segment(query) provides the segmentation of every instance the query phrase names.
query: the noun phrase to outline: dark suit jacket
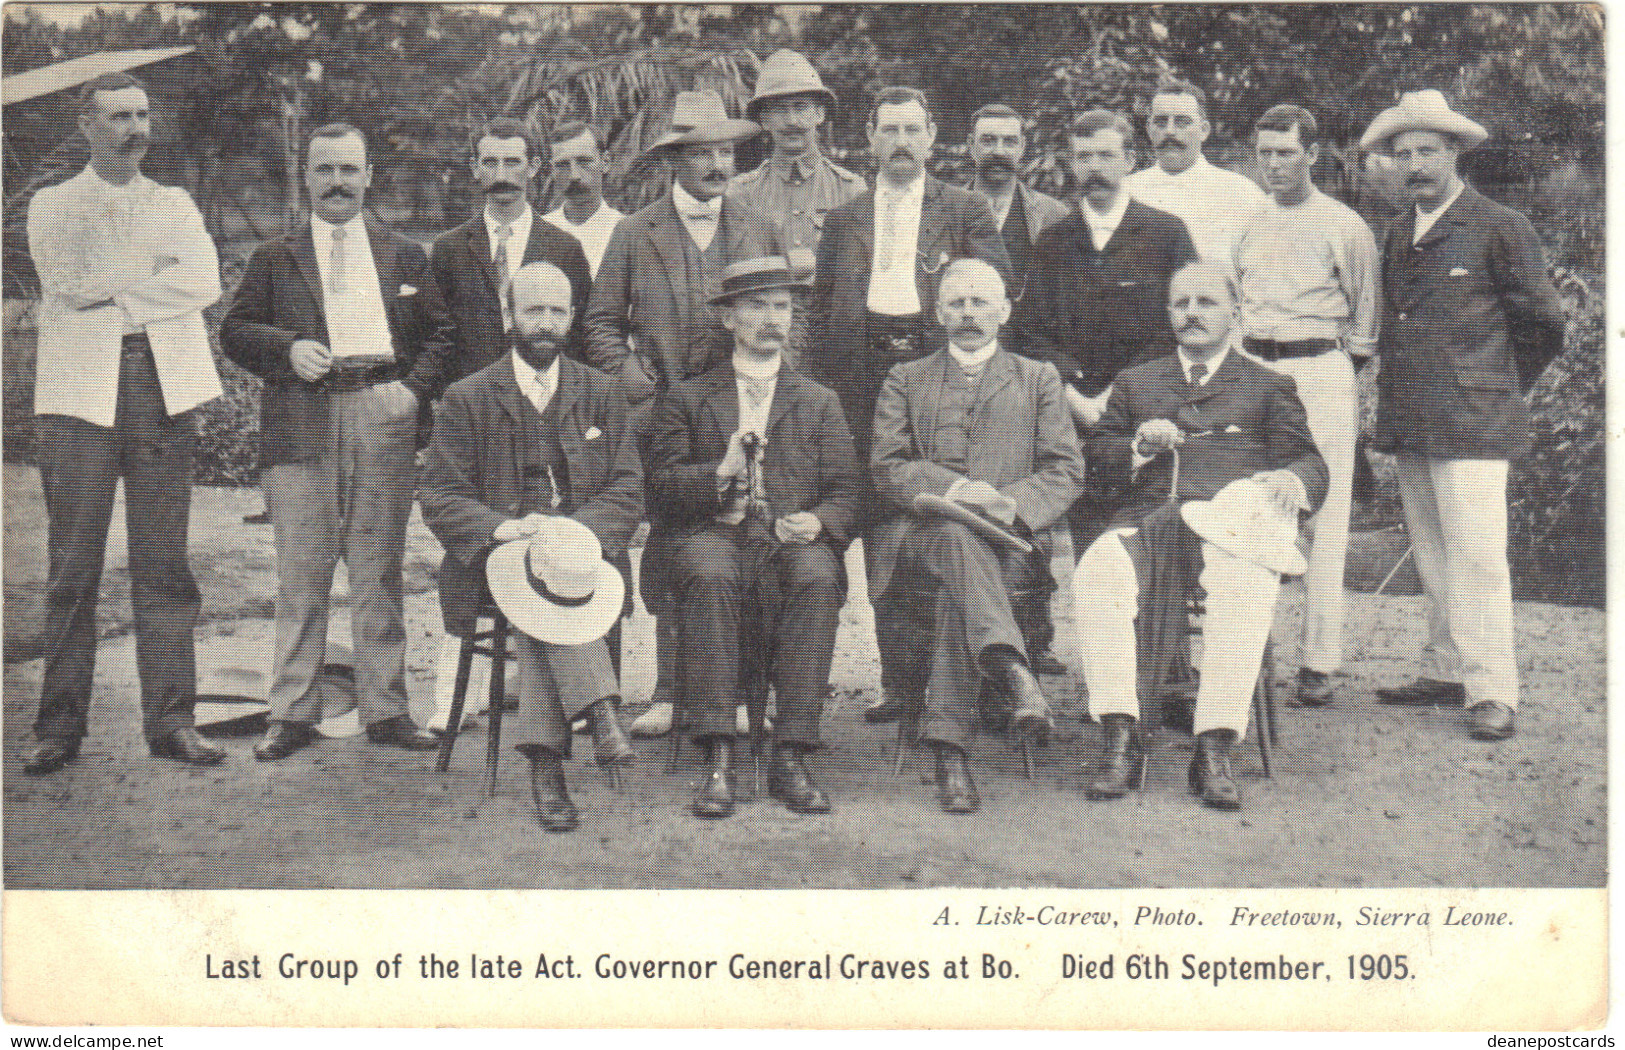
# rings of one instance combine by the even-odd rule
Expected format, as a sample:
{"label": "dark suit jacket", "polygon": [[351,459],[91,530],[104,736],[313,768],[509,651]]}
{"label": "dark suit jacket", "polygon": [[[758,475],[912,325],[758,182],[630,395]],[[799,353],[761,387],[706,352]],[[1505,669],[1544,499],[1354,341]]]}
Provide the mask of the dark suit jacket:
{"label": "dark suit jacket", "polygon": [[[597,368],[622,379],[629,402],[644,402],[662,386],[705,372],[730,354],[733,342],[706,300],[715,289],[689,287],[684,248],[690,237],[668,195],[620,221],[609,242],[595,282],[586,316],[589,362]],[[770,220],[724,197],[717,236],[724,246],[725,263],[785,252],[779,236]],[[704,332],[698,345],[689,345],[688,334],[696,326]],[[703,326],[690,324],[698,311],[707,318]]]}
{"label": "dark suit jacket", "polygon": [[1548,277],[1540,243],[1526,217],[1467,188],[1414,247],[1415,212],[1409,209],[1386,233],[1383,255],[1383,318],[1380,338],[1379,407],[1373,446],[1385,451],[1414,453],[1437,458],[1514,458],[1530,447],[1529,414],[1523,395],[1564,346],[1565,322],[1561,303]]}
{"label": "dark suit jacket", "polygon": [[[823,524],[823,533],[839,552],[846,547],[863,485],[850,434],[834,393],[786,365],[780,371],[768,419],[762,478],[773,519],[805,510],[816,514]],[[670,385],[656,404],[648,479],[649,514],[656,535],[680,535],[710,522],[725,509],[719,494],[716,471],[739,424],[736,375],[730,358],[700,377]]]}
{"label": "dark suit jacket", "polygon": [[1082,211],[1077,210],[1040,233],[1025,295],[1013,310],[1013,350],[1054,364],[1066,381],[1090,396],[1100,393],[1123,368],[1171,352],[1175,345],[1167,310],[1168,283],[1173,272],[1197,256],[1187,229],[1177,217],[1131,200],[1104,250],[1096,250]]}
{"label": "dark suit jacket", "polygon": [[[455,321],[457,346],[449,364],[447,384],[483,369],[508,351],[499,295],[504,279],[496,273],[488,230],[483,212],[467,222],[440,235],[430,249],[430,264]],[[571,283],[574,319],[564,353],[585,361],[585,314],[592,283],[589,264],[578,240],[542,219],[541,213],[532,208],[532,223],[522,263],[545,261],[560,267]]]}
{"label": "dark suit jacket", "polygon": [[1208,383],[1194,389],[1186,382],[1178,356],[1171,354],[1125,370],[1118,375],[1099,426],[1091,434],[1087,450],[1092,473],[1099,472],[1108,485],[1127,493],[1123,508],[1113,519],[1113,527],[1132,526],[1168,501],[1172,457],[1164,452],[1131,477],[1133,436],[1144,421],[1170,418],[1188,432],[1180,450],[1179,499],[1208,500],[1229,483],[1265,470],[1289,469],[1300,477],[1312,507],[1318,508],[1325,497],[1329,474],[1310,433],[1294,380],[1232,349]]}
{"label": "dark suit jacket", "polygon": [[[871,190],[828,213],[821,238],[810,310],[813,337],[805,360],[809,373],[836,391],[854,425],[862,425],[888,364],[870,360],[865,323],[875,240],[875,192]],[[954,259],[972,257],[988,261],[1009,281],[1010,262],[987,201],[980,195],[926,175],[917,244],[915,278],[923,314],[936,333],[938,347],[946,340],[935,324],[936,293],[941,271]]]}
{"label": "dark suit jacket", "polygon": [[[491,536],[500,523],[543,508],[525,499],[525,480],[544,471],[539,444],[522,440],[525,405],[508,354],[481,371],[452,385],[438,404],[432,438],[420,474],[419,497],[425,521],[447,551],[438,575],[443,618],[450,633],[465,634],[472,629],[475,611],[484,588],[483,562],[496,543]],[[627,571],[626,546],[643,513],[642,468],[626,427],[627,408],[617,380],[562,356],[556,400],[560,441],[567,464],[570,502],[559,509],[593,530],[607,558]]]}
{"label": "dark suit jacket", "polygon": [[[265,382],[261,398],[262,461],[266,465],[312,459],[328,448],[330,419],[325,385],[302,380],[292,368],[288,351],[299,338],[328,343],[321,278],[308,221],[293,232],[259,246],[251,256],[220,327],[220,342],[227,357]],[[418,398],[421,419],[427,423],[430,402],[443,390],[446,360],[452,349],[452,321],[422,248],[367,216],[366,227],[397,361],[405,371],[403,382]]]}
{"label": "dark suit jacket", "polygon": [[[1015,502],[1018,521],[1033,533],[1038,546],[1046,542],[1045,530],[1062,517],[1081,491],[1085,468],[1058,375],[1052,365],[1019,357],[1000,348],[989,361],[972,408],[966,456],[970,479],[988,482]],[[866,541],[871,595],[883,595],[895,567],[897,551],[908,528],[913,497],[925,491],[942,497],[960,475],[940,465],[934,441],[937,429],[934,421],[944,387],[957,365],[945,348],[929,357],[892,368],[876,404],[871,478],[891,517],[874,528]]]}

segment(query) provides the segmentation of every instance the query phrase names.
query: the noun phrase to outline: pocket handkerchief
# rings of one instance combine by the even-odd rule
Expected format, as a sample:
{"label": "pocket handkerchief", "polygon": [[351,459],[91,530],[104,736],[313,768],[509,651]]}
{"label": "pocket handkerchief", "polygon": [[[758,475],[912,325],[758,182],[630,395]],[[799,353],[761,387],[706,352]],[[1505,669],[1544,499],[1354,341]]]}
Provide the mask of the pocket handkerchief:
{"label": "pocket handkerchief", "polygon": [[1469,272],[1466,268],[1456,267],[1450,271],[1449,277],[1459,277],[1468,276]]}
{"label": "pocket handkerchief", "polygon": [[598,438],[602,436],[602,432],[597,426],[591,426],[583,433],[583,440],[590,441]]}
{"label": "pocket handkerchief", "polygon": [[417,294],[418,289],[414,286],[407,284],[402,284],[399,289],[398,295],[403,297]]}

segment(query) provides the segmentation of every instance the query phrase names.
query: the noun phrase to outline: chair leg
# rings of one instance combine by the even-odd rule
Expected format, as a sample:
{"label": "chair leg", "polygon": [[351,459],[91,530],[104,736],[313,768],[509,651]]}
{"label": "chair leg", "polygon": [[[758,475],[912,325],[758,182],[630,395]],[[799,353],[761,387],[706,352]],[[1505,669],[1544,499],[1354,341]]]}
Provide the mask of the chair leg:
{"label": "chair leg", "polygon": [[473,630],[470,636],[462,639],[446,733],[441,740],[436,766],[437,772],[444,773],[448,771],[456,739],[459,734],[469,681],[474,647]]}
{"label": "chair leg", "polygon": [[768,699],[766,689],[753,686],[752,695],[747,704],[750,746],[752,755],[752,797],[761,797],[761,776],[762,760],[766,744],[765,722]]}
{"label": "chair leg", "polygon": [[670,743],[665,771],[667,775],[676,774],[679,764],[680,752],[683,736],[686,731],[686,706],[674,700],[671,727],[669,731],[670,737]]}
{"label": "chair leg", "polygon": [[495,796],[500,749],[500,740],[505,692],[505,672],[507,660],[508,623],[504,615],[498,611],[494,617],[491,638],[491,661],[487,748],[486,761],[486,797]]}
{"label": "chair leg", "polygon": [[1032,749],[1033,745],[1031,739],[1024,736],[1019,743],[1023,766],[1024,778],[1031,782],[1034,778],[1034,757]]}
{"label": "chair leg", "polygon": [[894,779],[902,774],[909,749],[914,746],[918,739],[919,729],[919,720],[917,714],[906,714],[899,718],[896,735],[896,745],[892,773]]}
{"label": "chair leg", "polygon": [[1271,737],[1272,737],[1270,702],[1268,695],[1269,688],[1266,675],[1262,675],[1255,687],[1253,698],[1253,717],[1256,739],[1265,778],[1273,778]]}

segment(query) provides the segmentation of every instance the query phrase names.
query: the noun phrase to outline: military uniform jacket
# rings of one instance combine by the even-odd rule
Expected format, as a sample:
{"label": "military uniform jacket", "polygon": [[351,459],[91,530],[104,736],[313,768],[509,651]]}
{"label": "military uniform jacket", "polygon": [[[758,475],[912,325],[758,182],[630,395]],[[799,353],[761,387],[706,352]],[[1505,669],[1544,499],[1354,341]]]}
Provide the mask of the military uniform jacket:
{"label": "military uniform jacket", "polygon": [[792,267],[811,271],[815,265],[817,247],[829,212],[866,192],[868,186],[862,178],[818,154],[810,163],[800,158],[782,163],[770,157],[754,170],[736,176],[729,186],[728,196],[772,221],[776,225]]}

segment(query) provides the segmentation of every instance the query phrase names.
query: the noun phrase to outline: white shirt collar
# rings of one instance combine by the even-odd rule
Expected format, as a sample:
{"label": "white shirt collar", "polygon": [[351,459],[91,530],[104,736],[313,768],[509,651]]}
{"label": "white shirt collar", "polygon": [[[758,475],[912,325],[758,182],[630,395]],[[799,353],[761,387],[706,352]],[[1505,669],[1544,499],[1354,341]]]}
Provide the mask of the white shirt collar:
{"label": "white shirt collar", "polygon": [[[365,241],[366,233],[364,213],[359,212],[343,224],[346,240],[356,243]],[[333,230],[339,228],[337,224],[330,223],[313,212],[310,217],[313,235],[325,241],[331,241]]]}
{"label": "white shirt collar", "polygon": [[737,376],[759,380],[775,381],[782,367],[782,354],[774,354],[769,361],[761,361],[736,351],[732,355],[733,366]]}
{"label": "white shirt collar", "polygon": [[[1229,352],[1228,344],[1216,353],[1202,362],[1206,370],[1201,385],[1206,385],[1216,373],[1222,365]],[[1186,382],[1190,381],[1191,367],[1196,363],[1181,346],[1177,354]]]}
{"label": "white shirt collar", "polygon": [[[560,368],[557,354],[548,367],[539,373],[515,351],[510,350],[510,357],[518,385],[521,391],[539,412],[543,412],[557,390]],[[538,392],[538,380],[541,388]]]}
{"label": "white shirt collar", "polygon": [[1414,206],[1416,219],[1414,228],[1413,243],[1419,241],[1458,199],[1466,187],[1465,181],[1458,179],[1457,188],[1439,207],[1431,211],[1423,211],[1419,204]]}
{"label": "white shirt collar", "polygon": [[723,198],[722,193],[702,203],[685,190],[679,182],[672,180],[672,201],[680,216],[688,218],[702,211],[708,212],[713,216],[720,216]]}
{"label": "white shirt collar", "polygon": [[528,237],[533,218],[532,209],[527,202],[518,218],[509,223],[501,223],[493,217],[488,208],[483,213],[488,233],[494,249],[498,229],[504,226],[510,227],[510,243],[516,243]]}
{"label": "white shirt collar", "polygon": [[88,162],[83,171],[92,190],[100,195],[117,194],[133,194],[144,191],[146,184],[150,182],[144,174],[138,171],[132,179],[123,185],[116,185],[103,179]]}
{"label": "white shirt collar", "polygon": [[949,354],[960,367],[968,371],[978,370],[988,362],[998,349],[998,341],[995,339],[976,351],[968,351],[962,349],[950,341],[948,345]]}
{"label": "white shirt collar", "polygon": [[1153,165],[1164,177],[1176,179],[1188,177],[1197,178],[1201,177],[1213,168],[1199,148],[1196,157],[1192,164],[1179,173],[1171,173],[1162,168],[1160,164]]}
{"label": "white shirt collar", "polygon": [[904,201],[923,200],[923,192],[925,181],[923,172],[904,187],[899,189],[889,182],[876,178],[876,197],[894,197]]}
{"label": "white shirt collar", "polygon": [[1114,231],[1121,222],[1131,197],[1127,190],[1120,188],[1113,203],[1106,211],[1098,211],[1088,202],[1087,198],[1080,197],[1079,202],[1091,228],[1109,232]]}

